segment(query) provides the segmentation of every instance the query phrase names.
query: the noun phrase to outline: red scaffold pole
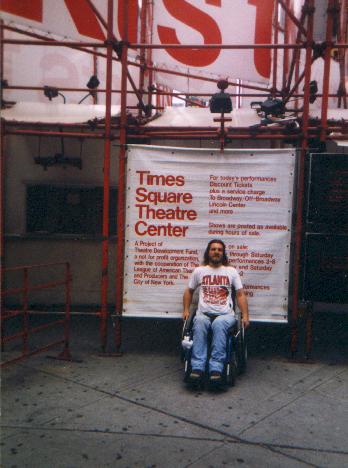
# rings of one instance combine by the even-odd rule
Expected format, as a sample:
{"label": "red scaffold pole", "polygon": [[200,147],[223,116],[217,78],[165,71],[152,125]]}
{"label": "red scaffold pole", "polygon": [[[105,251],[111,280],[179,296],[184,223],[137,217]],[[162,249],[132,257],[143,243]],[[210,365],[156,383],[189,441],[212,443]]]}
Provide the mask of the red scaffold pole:
{"label": "red scaffold pole", "polygon": [[[272,82],[272,95],[274,96],[276,95],[277,87],[277,78],[278,56],[278,49],[274,49],[273,52],[273,61]],[[278,0],[277,0],[275,4],[275,7],[273,15],[274,38],[274,43],[278,45],[279,33],[279,29],[278,12],[279,4]]]}
{"label": "red scaffold pole", "polygon": [[[144,93],[145,74],[146,54],[146,50],[141,48],[140,53],[140,64],[141,66],[139,72],[139,90],[141,98],[143,99]],[[144,43],[146,42],[146,31],[147,11],[146,4],[147,3],[143,2],[141,8],[141,17],[140,21],[141,25],[141,33],[140,31],[141,42]],[[138,116],[141,117],[142,113],[142,108],[143,107],[139,106]]]}
{"label": "red scaffold pole", "polygon": [[108,0],[108,10],[107,53],[106,76],[106,89],[105,102],[106,106],[105,113],[105,129],[104,152],[104,162],[103,171],[104,175],[103,188],[103,215],[102,234],[103,238],[102,243],[101,300],[100,323],[100,331],[101,349],[104,354],[106,352],[107,340],[108,292],[109,238],[109,214],[110,192],[110,168],[111,146],[111,108],[112,68],[112,59],[113,49],[112,38],[113,16],[113,0]]}
{"label": "red scaffold pole", "polygon": [[[4,286],[4,274],[3,269],[5,257],[4,256],[5,249],[4,248],[4,237],[5,205],[5,187],[4,189],[5,175],[4,173],[5,169],[4,140],[5,132],[5,124],[2,119],[0,123],[1,128],[0,139],[0,211],[1,209],[0,218],[0,289],[3,290]],[[0,302],[0,306],[2,312],[4,309],[3,299],[1,295]],[[1,336],[5,335],[4,334],[3,323],[1,320]],[[1,349],[3,352],[3,347]]]}
{"label": "red scaffold pole", "polygon": [[64,348],[62,352],[59,356],[60,359],[67,360],[72,360],[70,352],[70,329],[71,307],[71,281],[72,279],[70,265],[67,261],[65,267],[65,306],[64,329]]}
{"label": "red scaffold pole", "polygon": [[[127,67],[127,77],[132,88],[137,97],[139,104],[143,111],[145,111],[145,106],[142,100],[141,94],[140,94],[130,73]],[[104,19],[98,10],[93,4],[91,0],[87,0],[89,5],[103,26],[107,28],[109,35],[109,29],[107,24],[106,24]],[[128,19],[125,21],[123,21],[124,29],[123,36],[124,34],[124,41],[127,42],[128,38]],[[114,45],[119,43],[112,30],[110,36],[109,41],[113,41]],[[127,1],[124,4],[124,18],[127,18],[128,8]],[[140,67],[142,65],[136,64]]]}
{"label": "red scaffold pole", "polygon": [[324,63],[323,86],[323,93],[321,111],[321,123],[320,140],[325,142],[326,136],[327,123],[328,107],[328,100],[330,77],[331,53],[331,49],[330,45],[332,40],[333,27],[334,21],[334,15],[338,12],[337,7],[338,9],[337,0],[329,0],[327,11],[327,17],[326,40],[326,47],[324,57]]}
{"label": "red scaffold pole", "polygon": [[[115,302],[116,308],[115,313],[116,317],[115,330],[115,341],[116,353],[120,352],[122,341],[121,319],[122,315],[123,299],[124,262],[124,247],[125,225],[125,212],[124,208],[125,202],[125,191],[126,189],[125,178],[126,146],[127,128],[127,116],[126,112],[127,100],[127,61],[128,49],[126,40],[122,48],[122,52],[121,93],[121,110],[120,133],[119,168],[117,223],[117,251],[116,274],[116,298]],[[126,0],[124,0],[124,11],[126,12]],[[126,25],[127,15],[125,13],[124,21]]]}
{"label": "red scaffold pole", "polygon": [[[347,96],[345,79],[346,77],[346,66],[348,58],[348,48],[338,50],[340,65],[340,82],[338,103],[338,107],[342,106],[347,110]],[[347,0],[341,0],[340,25],[337,38],[339,43],[347,42],[348,36],[348,5]]]}
{"label": "red scaffold pole", "polygon": [[[29,265],[6,268],[1,269],[4,274],[19,273],[23,274],[22,286],[16,286],[1,290],[1,298],[18,295],[22,298],[22,307],[16,310],[8,309],[4,306],[1,311],[1,317],[2,331],[8,333],[2,333],[1,338],[1,343],[2,349],[6,343],[21,339],[22,343],[20,354],[7,360],[1,362],[2,368],[41,353],[59,345],[64,343],[64,348],[57,358],[53,359],[72,360],[69,349],[70,306],[71,302],[71,280],[70,267],[69,263],[50,263],[46,264],[41,264]],[[54,320],[34,327],[30,326],[29,295],[31,291],[40,291],[58,287],[65,286],[65,316],[63,320]],[[29,280],[29,272],[39,268],[58,267],[65,265],[65,278],[38,284],[32,284]],[[59,327],[64,326],[64,338],[47,343],[46,339],[46,346],[30,348],[30,338],[35,334],[50,329]],[[18,317],[22,326],[14,333],[10,334],[11,326],[6,331],[3,325],[5,322]]]}
{"label": "red scaffold pole", "polygon": [[[287,49],[283,49],[283,69],[282,84],[282,88],[283,92],[285,92],[286,84],[286,79],[289,69],[289,50]],[[289,0],[286,0],[286,8],[287,14],[285,18],[284,31],[284,43],[288,43],[289,39],[289,15],[288,17],[289,11]]]}
{"label": "red scaffold pole", "polygon": [[291,320],[291,354],[293,358],[297,352],[298,334],[298,321],[299,299],[299,289],[301,258],[302,236],[303,224],[302,226],[304,187],[305,180],[304,175],[305,160],[308,143],[309,102],[309,87],[311,75],[312,50],[313,32],[314,0],[307,0],[305,5],[308,14],[307,29],[307,42],[305,64],[304,93],[303,121],[302,124],[303,137],[298,167],[298,181],[296,205],[295,245],[294,263],[293,284],[292,309]]}

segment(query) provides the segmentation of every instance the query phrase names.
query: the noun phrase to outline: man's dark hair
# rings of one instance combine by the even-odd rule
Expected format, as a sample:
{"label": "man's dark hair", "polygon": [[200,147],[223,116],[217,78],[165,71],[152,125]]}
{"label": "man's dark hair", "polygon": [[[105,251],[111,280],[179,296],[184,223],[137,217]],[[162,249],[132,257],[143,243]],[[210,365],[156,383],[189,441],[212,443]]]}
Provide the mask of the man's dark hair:
{"label": "man's dark hair", "polygon": [[213,243],[218,243],[222,245],[223,249],[222,264],[225,266],[227,266],[229,262],[226,253],[226,247],[223,241],[219,239],[214,239],[210,241],[209,242],[204,253],[203,262],[204,265],[208,265],[209,263],[209,252],[210,248]]}

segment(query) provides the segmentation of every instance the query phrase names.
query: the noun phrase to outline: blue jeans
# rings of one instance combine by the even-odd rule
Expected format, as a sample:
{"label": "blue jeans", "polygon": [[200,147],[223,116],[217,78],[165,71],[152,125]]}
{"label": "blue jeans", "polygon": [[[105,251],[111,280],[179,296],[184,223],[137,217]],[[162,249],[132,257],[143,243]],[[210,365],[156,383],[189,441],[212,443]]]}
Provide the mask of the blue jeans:
{"label": "blue jeans", "polygon": [[193,324],[193,341],[191,363],[192,369],[205,371],[207,356],[207,339],[209,330],[212,329],[211,353],[209,361],[209,372],[216,371],[223,372],[224,365],[226,358],[226,342],[229,329],[236,323],[236,317],[229,313],[218,316],[211,322],[210,318],[205,315],[201,314],[195,316]]}

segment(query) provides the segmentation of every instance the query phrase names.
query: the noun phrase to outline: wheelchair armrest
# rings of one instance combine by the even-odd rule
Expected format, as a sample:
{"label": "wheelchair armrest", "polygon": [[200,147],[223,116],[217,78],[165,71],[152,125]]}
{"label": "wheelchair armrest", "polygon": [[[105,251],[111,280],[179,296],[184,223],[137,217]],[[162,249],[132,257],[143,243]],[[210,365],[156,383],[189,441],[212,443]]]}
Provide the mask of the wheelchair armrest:
{"label": "wheelchair armrest", "polygon": [[184,321],[182,333],[182,338],[184,338],[184,336],[191,333],[193,324],[193,320],[196,314],[196,310],[195,310],[190,313],[189,318]]}
{"label": "wheelchair armrest", "polygon": [[240,333],[244,341],[245,332],[245,328],[242,320],[240,311],[236,311],[235,314],[237,320],[231,330],[231,332],[236,338]]}

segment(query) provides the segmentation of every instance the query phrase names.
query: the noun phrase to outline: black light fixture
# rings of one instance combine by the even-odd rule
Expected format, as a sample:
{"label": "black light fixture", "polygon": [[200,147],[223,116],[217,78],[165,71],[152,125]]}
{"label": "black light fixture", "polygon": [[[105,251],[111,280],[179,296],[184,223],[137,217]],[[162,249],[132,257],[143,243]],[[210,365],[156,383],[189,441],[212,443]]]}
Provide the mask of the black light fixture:
{"label": "black light fixture", "polygon": [[210,113],[230,113],[232,110],[232,102],[229,95],[223,91],[228,87],[228,80],[221,80],[217,83],[217,87],[221,90],[219,93],[215,93],[211,98],[209,103]]}
{"label": "black light fixture", "polygon": [[309,84],[309,101],[311,104],[314,103],[317,97],[318,89],[318,85],[316,80],[312,80]]}
{"label": "black light fixture", "polygon": [[44,94],[51,102],[52,98],[54,98],[58,96],[58,89],[54,87],[46,86],[44,86]]}
{"label": "black light fixture", "polygon": [[285,107],[283,102],[281,99],[273,98],[270,97],[261,103],[261,111],[264,112],[266,117],[269,115],[275,116],[279,116],[285,113]]}
{"label": "black light fixture", "polygon": [[271,97],[268,97],[265,101],[261,102],[251,102],[251,108],[255,109],[259,112],[263,112],[266,118],[271,115],[271,116],[278,117],[282,116],[285,112],[285,106],[282,100],[280,99],[275,98]]}
{"label": "black light fixture", "polygon": [[90,90],[94,90],[95,89],[99,86],[100,82],[97,76],[96,75],[92,75],[86,85]]}
{"label": "black light fixture", "polygon": [[90,90],[88,94],[83,97],[79,102],[78,104],[80,104],[89,96],[90,96],[94,97],[96,93],[95,92],[96,88],[99,86],[100,82],[97,76],[98,75],[92,75],[86,85]]}
{"label": "black light fixture", "polygon": [[50,86],[45,85],[43,88],[44,92],[44,94],[51,102],[52,100],[52,99],[57,97],[59,95],[63,97],[64,104],[66,103],[66,99],[64,95],[60,92],[59,92],[58,88]]}

